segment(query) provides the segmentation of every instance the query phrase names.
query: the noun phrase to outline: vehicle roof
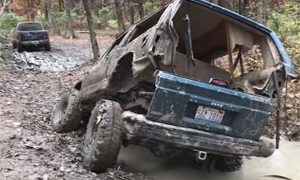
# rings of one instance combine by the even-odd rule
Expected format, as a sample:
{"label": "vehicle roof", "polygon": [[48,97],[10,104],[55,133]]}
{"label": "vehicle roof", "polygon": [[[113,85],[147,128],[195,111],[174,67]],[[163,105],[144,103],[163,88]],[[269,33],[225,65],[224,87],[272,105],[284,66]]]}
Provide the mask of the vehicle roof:
{"label": "vehicle roof", "polygon": [[32,21],[21,21],[23,22],[18,22],[17,25],[22,24],[42,24],[40,22]]}
{"label": "vehicle roof", "polygon": [[230,18],[234,19],[247,25],[269,36],[275,45],[280,55],[282,61],[285,67],[286,72],[289,76],[293,77],[297,77],[297,73],[294,66],[283,45],[278,37],[275,32],[263,25],[255,21],[248,18],[237,13],[209,2],[204,0],[184,0],[186,1],[194,3],[210,9],[214,11],[222,14]]}

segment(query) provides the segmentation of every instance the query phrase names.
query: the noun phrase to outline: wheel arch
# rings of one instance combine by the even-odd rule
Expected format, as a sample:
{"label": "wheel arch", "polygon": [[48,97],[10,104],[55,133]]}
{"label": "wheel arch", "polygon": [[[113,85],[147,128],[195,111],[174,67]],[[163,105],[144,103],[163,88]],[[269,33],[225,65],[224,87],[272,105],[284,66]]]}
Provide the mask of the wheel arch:
{"label": "wheel arch", "polygon": [[129,52],[125,54],[122,57],[117,60],[116,64],[112,70],[111,69],[110,82],[110,87],[119,91],[124,92],[128,91],[132,85],[130,84],[133,84],[134,78],[133,63],[135,56],[134,52]]}

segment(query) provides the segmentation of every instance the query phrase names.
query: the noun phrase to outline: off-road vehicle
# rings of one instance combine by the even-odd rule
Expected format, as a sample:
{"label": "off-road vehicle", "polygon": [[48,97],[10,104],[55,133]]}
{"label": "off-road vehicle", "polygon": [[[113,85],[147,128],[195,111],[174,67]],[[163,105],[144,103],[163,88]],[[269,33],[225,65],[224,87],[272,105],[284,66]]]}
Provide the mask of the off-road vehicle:
{"label": "off-road vehicle", "polygon": [[51,49],[48,32],[46,29],[45,31],[43,27],[40,23],[36,22],[32,22],[30,21],[28,22],[19,22],[16,27],[13,31],[13,38],[12,42],[13,48],[17,48],[18,52],[22,52],[27,48],[37,48],[44,47],[46,51],[50,51]]}
{"label": "off-road vehicle", "polygon": [[204,159],[209,155],[215,155],[219,157],[216,167],[228,166],[227,171],[240,169],[240,157],[246,156],[269,157],[275,149],[272,141],[261,137],[265,125],[273,109],[272,102],[276,99],[288,76],[296,77],[294,68],[281,42],[273,31],[253,21],[231,11],[202,0],[175,0],[165,7],[137,23],[120,35],[104,55],[96,63],[83,80],[77,83],[69,94],[62,97],[53,115],[52,120],[53,129],[58,132],[66,132],[76,130],[82,122],[88,121],[83,153],[86,166],[96,172],[101,172],[113,166],[116,162],[121,145],[127,146],[133,144],[149,147],[155,155],[167,155],[178,149],[196,154],[199,159]]}

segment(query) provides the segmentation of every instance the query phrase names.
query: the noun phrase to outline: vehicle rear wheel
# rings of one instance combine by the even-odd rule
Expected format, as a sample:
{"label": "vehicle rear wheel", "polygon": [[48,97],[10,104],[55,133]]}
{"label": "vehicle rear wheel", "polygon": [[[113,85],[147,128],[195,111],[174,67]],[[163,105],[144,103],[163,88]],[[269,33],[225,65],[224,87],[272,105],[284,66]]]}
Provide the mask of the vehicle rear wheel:
{"label": "vehicle rear wheel", "polygon": [[19,43],[17,45],[17,49],[19,53],[22,53],[24,51],[24,47]]}
{"label": "vehicle rear wheel", "polygon": [[17,47],[16,41],[15,43],[13,40],[12,45],[13,49],[16,49]]}
{"label": "vehicle rear wheel", "polygon": [[50,43],[47,43],[45,46],[45,50],[47,51],[51,51],[51,48]]}
{"label": "vehicle rear wheel", "polygon": [[79,102],[80,104],[79,97],[79,91],[75,91],[68,95],[64,95],[56,107],[52,116],[52,126],[53,130],[60,133],[63,132],[68,132],[76,130],[79,127],[81,119],[82,112],[80,111]]}
{"label": "vehicle rear wheel", "polygon": [[107,100],[100,100],[96,105],[90,117],[84,142],[84,146],[83,150],[85,166],[92,171],[98,173],[104,172],[116,164],[118,156],[122,142],[121,134],[122,124],[122,110],[119,104],[115,102]]}
{"label": "vehicle rear wheel", "polygon": [[243,160],[241,156],[229,157],[222,156],[218,156],[216,159],[215,165],[215,169],[221,172],[232,172],[240,170],[242,166],[243,162]]}

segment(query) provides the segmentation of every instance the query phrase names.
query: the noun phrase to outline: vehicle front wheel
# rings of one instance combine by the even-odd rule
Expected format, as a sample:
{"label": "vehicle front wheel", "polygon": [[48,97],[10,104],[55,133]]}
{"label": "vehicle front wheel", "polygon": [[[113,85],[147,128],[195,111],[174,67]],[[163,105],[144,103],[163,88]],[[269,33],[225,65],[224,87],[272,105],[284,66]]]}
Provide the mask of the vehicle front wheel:
{"label": "vehicle front wheel", "polygon": [[121,135],[122,123],[122,110],[119,104],[115,102],[107,100],[100,100],[96,105],[91,114],[87,128],[86,136],[85,136],[83,152],[85,166],[93,172],[98,173],[105,172],[107,169],[112,167],[116,164],[118,155],[121,147],[122,141]]}
{"label": "vehicle front wheel", "polygon": [[18,43],[17,46],[17,50],[20,54],[21,53],[24,51],[24,48],[22,44]]}
{"label": "vehicle front wheel", "polygon": [[81,119],[82,112],[81,112],[79,104],[80,103],[79,98],[79,91],[75,91],[71,93],[71,94],[63,96],[60,101],[56,107],[52,116],[52,126],[53,130],[60,133],[63,132],[68,132],[76,130],[79,127]]}
{"label": "vehicle front wheel", "polygon": [[13,49],[16,49],[17,47],[16,41],[15,43],[13,40],[12,45]]}
{"label": "vehicle front wheel", "polygon": [[51,48],[50,43],[47,43],[45,46],[45,50],[47,51],[51,51]]}

